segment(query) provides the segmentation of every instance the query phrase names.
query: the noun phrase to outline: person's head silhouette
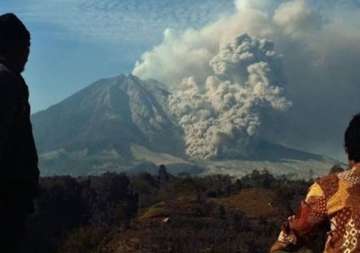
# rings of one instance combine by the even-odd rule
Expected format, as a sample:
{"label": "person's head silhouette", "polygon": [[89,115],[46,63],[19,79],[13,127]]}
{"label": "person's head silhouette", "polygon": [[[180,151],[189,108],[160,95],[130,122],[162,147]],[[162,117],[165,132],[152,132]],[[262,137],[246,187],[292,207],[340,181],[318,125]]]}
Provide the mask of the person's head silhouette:
{"label": "person's head silhouette", "polygon": [[345,133],[345,148],[350,164],[351,165],[360,163],[360,113],[353,117],[348,126]]}
{"label": "person's head silhouette", "polygon": [[20,73],[24,70],[29,55],[30,49],[30,33],[20,19],[15,15],[11,13],[7,13],[9,14],[0,15],[0,58],[5,61],[13,70]]}

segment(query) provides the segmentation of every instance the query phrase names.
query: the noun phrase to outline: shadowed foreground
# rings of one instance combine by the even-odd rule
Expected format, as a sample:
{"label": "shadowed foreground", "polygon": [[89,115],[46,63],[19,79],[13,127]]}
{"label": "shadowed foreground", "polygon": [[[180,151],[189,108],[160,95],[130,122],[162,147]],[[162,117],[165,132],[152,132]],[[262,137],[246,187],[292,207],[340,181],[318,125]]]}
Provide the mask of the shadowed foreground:
{"label": "shadowed foreground", "polygon": [[[276,179],[267,172],[255,172],[239,181],[226,176],[211,176],[203,178],[177,177],[168,174],[163,167],[158,175],[142,174],[130,177],[122,174],[107,174],[98,177],[78,178],[65,177],[43,178],[41,182],[42,191],[37,204],[37,209],[30,222],[31,235],[27,243],[28,252],[62,252],[66,253],[95,252],[113,253],[138,252],[230,252],[265,252],[277,236],[281,222],[289,215],[290,211],[306,191],[308,183],[304,181],[289,181],[284,178]],[[321,245],[312,245],[318,248],[315,252],[320,252]]]}

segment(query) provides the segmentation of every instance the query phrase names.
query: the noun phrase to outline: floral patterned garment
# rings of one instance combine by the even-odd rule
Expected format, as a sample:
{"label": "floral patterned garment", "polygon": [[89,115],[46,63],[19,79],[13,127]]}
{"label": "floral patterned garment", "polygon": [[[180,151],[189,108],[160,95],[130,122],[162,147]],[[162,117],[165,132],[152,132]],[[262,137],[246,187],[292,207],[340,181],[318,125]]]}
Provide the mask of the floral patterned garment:
{"label": "floral patterned garment", "polygon": [[331,175],[318,179],[310,188],[306,198],[301,204],[298,212],[296,216],[290,219],[287,225],[282,230],[278,239],[279,242],[286,246],[297,243],[299,238],[309,233],[320,223],[326,220],[330,221],[331,227],[324,250],[325,253],[345,253],[360,252],[360,167],[337,174]]}

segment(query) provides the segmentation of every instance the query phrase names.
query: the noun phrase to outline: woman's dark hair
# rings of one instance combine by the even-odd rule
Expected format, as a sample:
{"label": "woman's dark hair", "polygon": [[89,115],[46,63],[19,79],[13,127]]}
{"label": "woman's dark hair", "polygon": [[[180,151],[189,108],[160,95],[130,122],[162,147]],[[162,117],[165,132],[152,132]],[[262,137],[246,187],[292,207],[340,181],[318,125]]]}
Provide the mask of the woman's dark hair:
{"label": "woman's dark hair", "polygon": [[0,50],[7,50],[12,47],[14,47],[14,44],[28,46],[26,45],[30,43],[30,33],[22,22],[16,15],[11,13],[6,13],[8,14],[0,15]]}
{"label": "woman's dark hair", "polygon": [[356,115],[355,115],[351,121],[350,121],[349,125],[346,130],[345,135],[345,148],[347,152],[349,160],[356,162],[360,162],[360,113]]}

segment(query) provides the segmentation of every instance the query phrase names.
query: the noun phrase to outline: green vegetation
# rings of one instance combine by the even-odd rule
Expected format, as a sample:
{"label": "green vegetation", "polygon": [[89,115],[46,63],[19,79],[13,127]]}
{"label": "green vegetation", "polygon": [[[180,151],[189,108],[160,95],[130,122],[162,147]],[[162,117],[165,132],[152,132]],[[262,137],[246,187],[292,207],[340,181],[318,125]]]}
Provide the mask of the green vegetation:
{"label": "green vegetation", "polygon": [[[167,252],[182,253],[237,253],[261,253],[266,252],[277,236],[281,224],[295,208],[296,204],[304,195],[310,183],[305,181],[291,181],[284,177],[276,178],[266,171],[256,171],[240,180],[229,176],[217,175],[203,177],[171,176],[163,166],[156,177],[146,173],[130,176],[123,174],[105,174],[101,176],[84,177],[80,178],[62,177],[43,178],[41,182],[42,190],[37,203],[37,208],[29,223],[28,252],[41,253],[157,253]],[[314,252],[321,252],[321,239],[315,247]]]}

